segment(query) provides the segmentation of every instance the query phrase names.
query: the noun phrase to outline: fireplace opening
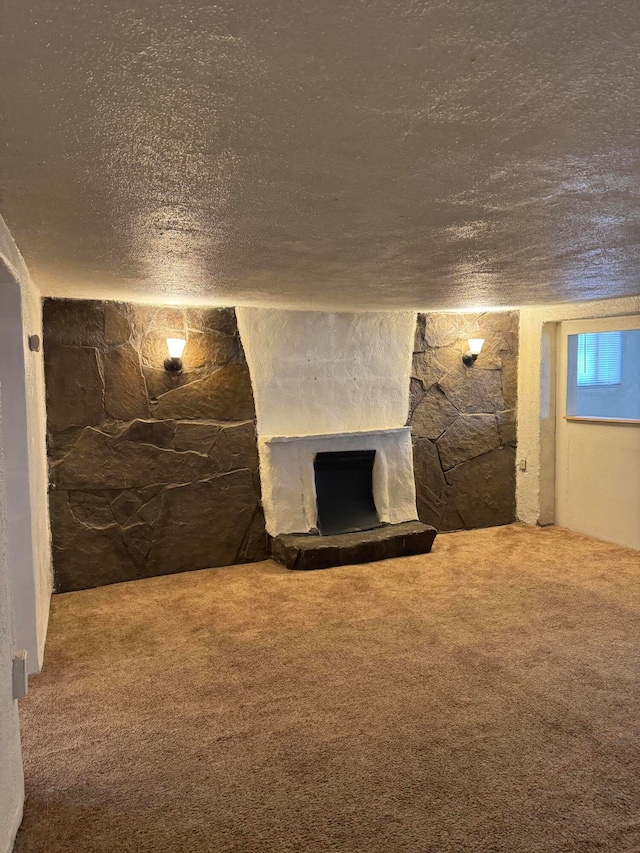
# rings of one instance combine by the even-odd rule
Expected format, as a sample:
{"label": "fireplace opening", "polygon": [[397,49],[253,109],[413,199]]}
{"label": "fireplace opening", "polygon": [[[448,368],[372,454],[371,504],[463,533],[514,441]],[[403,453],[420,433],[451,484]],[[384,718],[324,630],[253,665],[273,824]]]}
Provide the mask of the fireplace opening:
{"label": "fireplace opening", "polygon": [[318,528],[321,534],[328,535],[366,530],[381,526],[373,496],[373,468],[376,451],[372,450],[354,451],[320,452],[315,456],[314,465],[318,520]]}

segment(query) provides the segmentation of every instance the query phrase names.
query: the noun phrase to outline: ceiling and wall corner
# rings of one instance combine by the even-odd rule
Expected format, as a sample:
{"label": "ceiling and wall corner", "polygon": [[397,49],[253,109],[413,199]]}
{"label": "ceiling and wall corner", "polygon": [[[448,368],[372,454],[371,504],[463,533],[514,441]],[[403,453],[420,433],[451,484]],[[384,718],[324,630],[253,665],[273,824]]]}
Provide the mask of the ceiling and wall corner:
{"label": "ceiling and wall corner", "polygon": [[639,293],[640,163],[638,158],[640,90],[637,35],[640,28],[640,5],[634,0],[573,4],[554,0],[414,3],[380,0],[364,3],[222,0],[218,3],[78,0],[53,5],[47,0],[6,0],[3,6],[4,41],[0,55],[3,96],[0,167],[1,208],[44,295],[327,309],[437,309],[505,307],[626,296]]}

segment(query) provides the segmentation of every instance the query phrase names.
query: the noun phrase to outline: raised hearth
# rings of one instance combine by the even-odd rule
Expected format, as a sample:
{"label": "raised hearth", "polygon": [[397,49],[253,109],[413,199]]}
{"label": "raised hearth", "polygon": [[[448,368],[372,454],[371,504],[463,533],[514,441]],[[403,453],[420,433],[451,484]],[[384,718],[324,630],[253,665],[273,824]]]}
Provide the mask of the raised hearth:
{"label": "raised hearth", "polygon": [[309,534],[283,534],[270,538],[271,557],[290,569],[301,570],[320,569],[334,566],[373,562],[396,557],[416,555],[430,552],[437,530],[416,520],[395,524],[390,524],[371,530],[324,536]]}

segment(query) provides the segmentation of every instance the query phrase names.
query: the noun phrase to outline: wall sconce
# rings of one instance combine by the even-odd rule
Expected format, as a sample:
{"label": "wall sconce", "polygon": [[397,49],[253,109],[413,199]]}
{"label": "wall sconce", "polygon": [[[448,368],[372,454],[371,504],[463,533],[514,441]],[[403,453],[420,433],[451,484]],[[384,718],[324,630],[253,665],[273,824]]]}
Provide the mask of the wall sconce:
{"label": "wall sconce", "polygon": [[183,366],[182,361],[182,357],[186,344],[186,340],[175,338],[167,338],[166,340],[169,356],[164,362],[164,368],[168,371],[177,374],[181,372]]}
{"label": "wall sconce", "polygon": [[484,343],[484,339],[468,339],[469,351],[462,356],[462,359],[465,365],[469,367],[473,365],[481,351]]}

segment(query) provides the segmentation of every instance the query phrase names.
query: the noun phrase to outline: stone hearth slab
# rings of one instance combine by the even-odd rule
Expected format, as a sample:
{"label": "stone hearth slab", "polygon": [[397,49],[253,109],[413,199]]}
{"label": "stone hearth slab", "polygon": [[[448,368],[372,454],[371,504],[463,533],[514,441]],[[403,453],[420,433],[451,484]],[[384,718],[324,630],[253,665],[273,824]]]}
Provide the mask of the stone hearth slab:
{"label": "stone hearth slab", "polygon": [[290,569],[305,570],[326,568],[334,566],[372,562],[397,557],[429,553],[438,530],[417,520],[395,524],[385,525],[376,529],[352,533],[323,536],[308,534],[283,534],[270,538],[271,557]]}

